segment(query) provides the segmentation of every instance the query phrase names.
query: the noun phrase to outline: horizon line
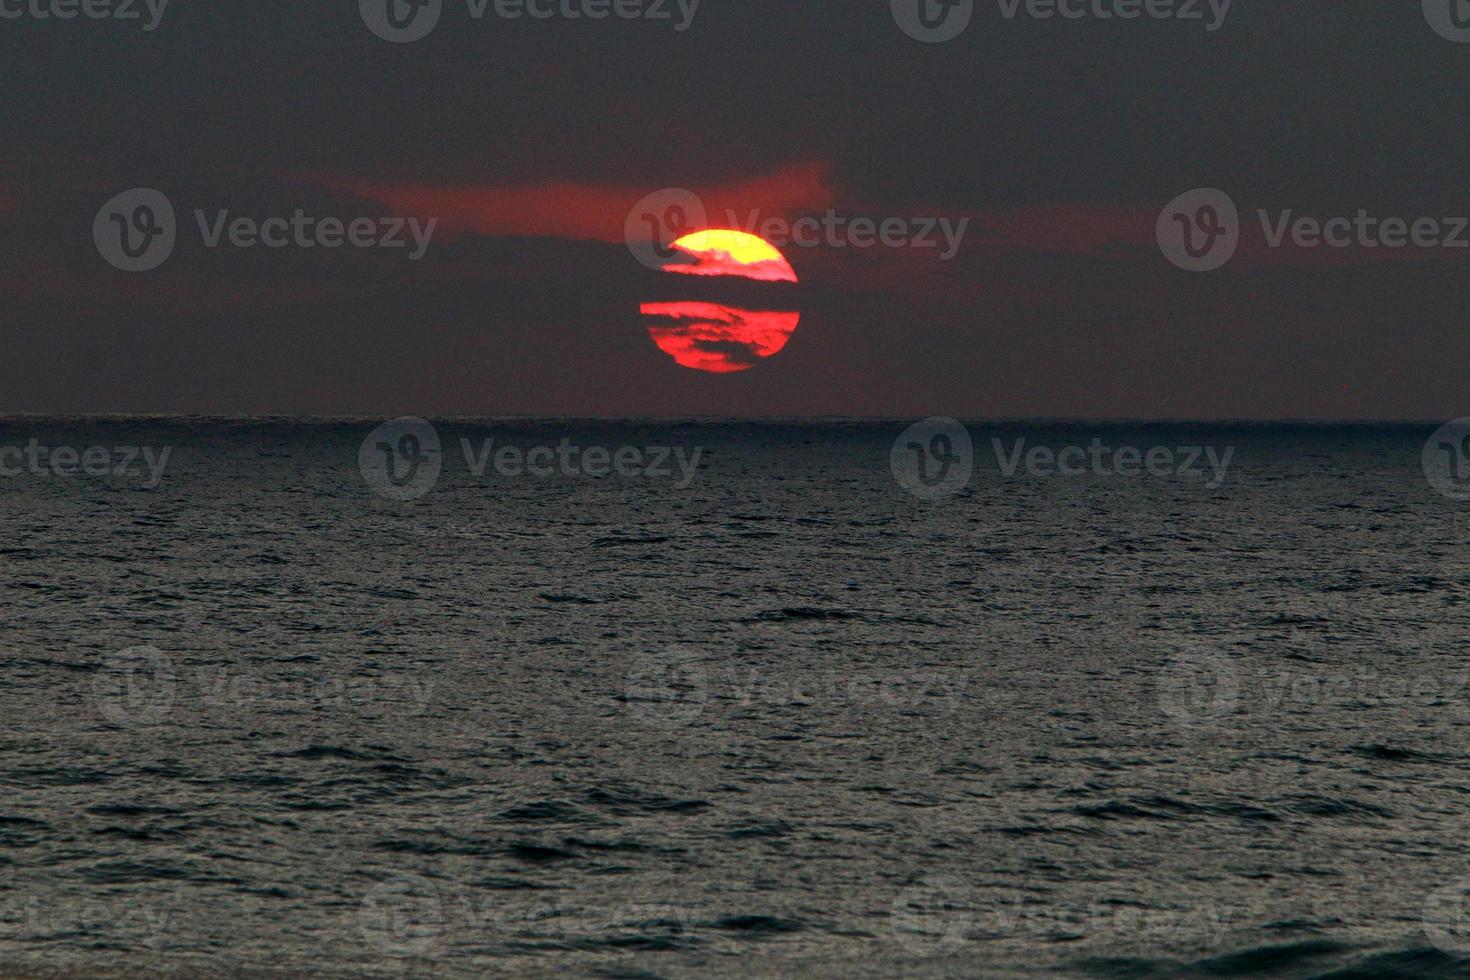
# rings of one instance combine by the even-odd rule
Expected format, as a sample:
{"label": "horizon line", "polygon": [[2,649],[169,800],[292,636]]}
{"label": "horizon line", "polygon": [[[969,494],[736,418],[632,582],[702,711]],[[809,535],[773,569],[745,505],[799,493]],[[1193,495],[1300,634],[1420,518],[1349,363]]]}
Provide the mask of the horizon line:
{"label": "horizon line", "polygon": [[241,413],[185,412],[0,412],[0,424],[15,421],[76,421],[239,422],[360,423],[418,417],[430,422],[463,423],[548,421],[606,423],[795,424],[865,423],[870,424],[906,424],[929,418],[952,418],[964,424],[977,426],[1015,424],[1038,425],[1175,425],[1306,426],[1443,425],[1445,418],[1379,417],[1321,417],[1045,416],[829,415],[603,415],[492,413]]}

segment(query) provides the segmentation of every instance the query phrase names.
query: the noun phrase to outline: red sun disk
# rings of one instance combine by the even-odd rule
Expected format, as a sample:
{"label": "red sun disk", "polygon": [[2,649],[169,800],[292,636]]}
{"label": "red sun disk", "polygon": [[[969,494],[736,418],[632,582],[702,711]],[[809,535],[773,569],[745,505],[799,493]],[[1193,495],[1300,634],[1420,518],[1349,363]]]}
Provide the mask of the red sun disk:
{"label": "red sun disk", "polygon": [[[648,320],[648,332],[656,345],[682,367],[708,372],[725,374],[745,371],[784,348],[799,323],[800,313],[792,311],[758,311],[714,303],[685,301],[641,304],[640,311]],[[798,282],[796,274],[782,254],[764,240],[744,232],[714,229],[687,235],[672,244],[680,259],[663,267],[666,272],[699,276],[734,276],[767,282]]]}

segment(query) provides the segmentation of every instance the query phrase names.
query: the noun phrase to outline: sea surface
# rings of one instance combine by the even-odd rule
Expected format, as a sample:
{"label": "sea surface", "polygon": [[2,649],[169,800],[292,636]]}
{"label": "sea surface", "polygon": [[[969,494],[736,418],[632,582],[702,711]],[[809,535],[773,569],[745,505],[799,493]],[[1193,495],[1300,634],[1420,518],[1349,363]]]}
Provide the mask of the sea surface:
{"label": "sea surface", "polygon": [[[1470,977],[1470,673],[1470,504],[1435,491],[1420,459],[1434,425],[1362,426],[968,422],[974,469],[963,486],[919,493],[902,473],[910,422],[431,420],[438,460],[385,484],[377,454],[432,448],[372,435],[382,420],[6,418],[0,426],[0,866],[0,976],[359,976]],[[1004,466],[1014,449],[1085,447],[1231,450],[1228,473],[1057,472]],[[604,461],[516,473],[513,460],[562,446],[625,451],[623,474]],[[59,469],[16,462],[31,442],[77,453]]]}

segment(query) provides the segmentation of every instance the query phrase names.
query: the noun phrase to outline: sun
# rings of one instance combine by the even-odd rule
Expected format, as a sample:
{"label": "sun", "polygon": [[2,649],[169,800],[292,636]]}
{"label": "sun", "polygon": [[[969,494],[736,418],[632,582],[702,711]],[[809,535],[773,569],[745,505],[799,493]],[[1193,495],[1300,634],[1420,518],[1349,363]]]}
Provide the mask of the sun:
{"label": "sun", "polygon": [[[680,366],[706,372],[727,374],[744,371],[784,349],[799,322],[800,313],[782,310],[756,310],[720,302],[683,301],[644,304],[639,308],[647,320],[649,333],[657,346]],[[797,274],[779,250],[758,236],[737,230],[708,229],[681,237],[670,245],[672,256],[662,271],[690,276],[733,277],[767,283],[798,283]]]}
{"label": "sun", "polygon": [[680,255],[693,260],[677,261],[665,267],[665,271],[698,275],[735,275],[763,281],[798,282],[795,272],[780,251],[764,240],[746,232],[721,229],[711,229],[684,236],[670,246]]}

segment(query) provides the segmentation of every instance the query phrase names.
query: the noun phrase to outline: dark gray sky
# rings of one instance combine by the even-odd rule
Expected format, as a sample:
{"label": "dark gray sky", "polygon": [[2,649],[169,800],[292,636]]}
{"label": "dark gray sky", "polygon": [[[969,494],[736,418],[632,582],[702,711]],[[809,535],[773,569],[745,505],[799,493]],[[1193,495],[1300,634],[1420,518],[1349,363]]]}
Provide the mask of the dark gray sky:
{"label": "dark gray sky", "polygon": [[[369,31],[355,1],[173,0],[152,32],[137,21],[37,18],[29,8],[51,0],[0,0],[0,70],[8,96],[0,116],[0,412],[417,413],[1439,418],[1465,415],[1470,348],[1470,247],[1271,247],[1256,215],[1436,219],[1444,236],[1470,211],[1470,133],[1463,104],[1470,46],[1439,36],[1419,2],[1238,0],[1215,32],[1202,20],[1005,17],[1000,0],[977,0],[969,29],[947,43],[920,43],[899,29],[888,0],[702,0],[686,31],[656,20],[472,19],[463,0],[447,0],[434,31],[414,43],[390,44]],[[680,368],[650,341],[638,305],[667,297],[670,275],[643,268],[623,242],[624,219],[639,198],[669,186],[695,190],[719,218],[728,209],[788,220],[807,214],[971,221],[953,259],[909,246],[785,248],[802,282],[779,296],[803,315],[787,348],[748,371],[721,376]],[[400,250],[206,247],[193,212],[265,219],[301,210],[313,217],[414,216],[441,222],[422,260]],[[1205,273],[1176,269],[1157,245],[1155,224],[1168,202],[1193,188],[1221,188],[1239,208],[1240,249],[1225,266]],[[150,272],[120,272],[99,255],[92,224],[106,201],[136,187],[159,189],[177,211],[177,245],[164,263]]]}

